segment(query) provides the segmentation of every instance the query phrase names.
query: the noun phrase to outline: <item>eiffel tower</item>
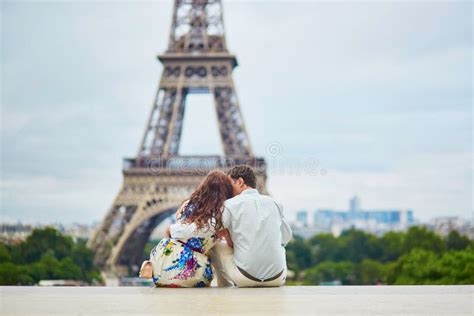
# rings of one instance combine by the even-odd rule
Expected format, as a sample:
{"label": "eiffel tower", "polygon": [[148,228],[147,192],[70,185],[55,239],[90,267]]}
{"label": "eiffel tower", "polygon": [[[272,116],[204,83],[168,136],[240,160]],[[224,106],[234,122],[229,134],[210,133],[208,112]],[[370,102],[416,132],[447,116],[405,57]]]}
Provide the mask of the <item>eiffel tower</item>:
{"label": "eiffel tower", "polygon": [[[220,0],[175,0],[168,49],[157,58],[164,64],[159,86],[136,157],[124,160],[123,171],[123,184],[110,209],[90,240],[87,245],[95,252],[94,262],[105,272],[121,276],[136,272],[142,259],[144,247],[155,227],[162,221],[176,211],[180,205],[193,191],[207,172],[213,169],[226,170],[236,164],[249,164],[257,170],[257,187],[261,192],[266,193],[266,167],[264,159],[254,156],[245,127],[234,86],[232,71],[237,65],[237,58],[228,51],[225,36],[222,4]],[[187,96],[193,93],[210,93],[213,97],[224,156],[179,156],[179,149]]]}

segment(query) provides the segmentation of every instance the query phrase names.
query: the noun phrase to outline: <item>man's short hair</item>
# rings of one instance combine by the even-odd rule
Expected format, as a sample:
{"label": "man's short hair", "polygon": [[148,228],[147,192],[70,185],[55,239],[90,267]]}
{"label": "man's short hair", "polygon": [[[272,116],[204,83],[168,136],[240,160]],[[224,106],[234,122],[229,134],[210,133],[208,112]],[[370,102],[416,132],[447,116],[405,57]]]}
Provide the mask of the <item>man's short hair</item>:
{"label": "man's short hair", "polygon": [[255,188],[256,188],[256,175],[253,169],[247,165],[237,165],[230,169],[227,173],[230,177],[236,180],[239,178],[242,178],[245,184],[250,187]]}

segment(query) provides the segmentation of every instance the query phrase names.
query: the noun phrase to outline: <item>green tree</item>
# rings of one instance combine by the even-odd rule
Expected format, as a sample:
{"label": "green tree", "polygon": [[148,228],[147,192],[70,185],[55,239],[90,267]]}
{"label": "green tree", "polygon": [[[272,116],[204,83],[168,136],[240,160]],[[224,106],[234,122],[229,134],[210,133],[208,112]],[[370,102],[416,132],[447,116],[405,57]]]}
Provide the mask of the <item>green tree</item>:
{"label": "green tree", "polygon": [[340,238],[343,244],[345,257],[344,259],[353,262],[359,262],[367,258],[377,259],[382,257],[382,252],[383,250],[381,246],[378,242],[377,237],[359,230],[351,229],[346,231],[341,234]]}
{"label": "green tree", "polygon": [[298,270],[307,268],[311,266],[313,262],[312,261],[313,256],[312,254],[312,250],[307,241],[302,238],[296,235],[291,242],[286,246],[286,251],[290,259],[293,260],[292,265],[294,267],[298,267]]}
{"label": "green tree", "polygon": [[295,238],[287,249],[287,257],[288,267],[295,272],[297,276],[302,276],[303,284],[318,284],[338,280],[345,284],[375,284],[381,281],[391,284],[474,284],[474,249],[473,241],[455,231],[451,232],[445,239],[423,227],[412,227],[406,232],[389,232],[379,237],[354,229],[346,230],[338,237],[328,234],[318,234],[307,240],[300,238]]}
{"label": "green tree", "polygon": [[75,265],[80,269],[81,279],[89,283],[91,283],[95,277],[96,278],[100,276],[100,272],[96,266],[95,266],[93,261],[94,255],[92,251],[86,247],[86,242],[82,240],[78,240],[80,241],[76,242],[72,249],[71,258]]}
{"label": "green tree", "polygon": [[15,265],[14,263],[10,262],[0,263],[0,285],[32,285],[35,283],[33,279],[27,272],[24,266]]}
{"label": "green tree", "polygon": [[5,244],[1,242],[0,243],[0,263],[6,262],[10,262],[12,258],[11,257],[10,251],[8,246]]}
{"label": "green tree", "polygon": [[445,244],[447,249],[450,250],[462,250],[473,246],[473,242],[468,238],[466,236],[462,236],[458,231],[454,230],[448,234],[448,235],[445,240]]}
{"label": "green tree", "polygon": [[424,284],[428,278],[436,277],[439,273],[435,271],[435,268],[430,266],[436,259],[436,253],[426,250],[415,248],[409,253],[404,255],[392,266],[387,275],[387,280],[388,284],[406,285],[419,284]]}
{"label": "green tree", "polygon": [[403,248],[405,236],[405,233],[401,232],[388,232],[379,239],[379,243],[383,250],[380,260],[384,262],[388,262],[393,261],[399,258],[403,253]]}
{"label": "green tree", "polygon": [[325,261],[305,271],[304,284],[309,285],[317,285],[323,282],[328,282],[339,281],[343,284],[347,285],[349,284],[353,284],[355,276],[353,275],[354,265],[352,262],[339,262]]}
{"label": "green tree", "polygon": [[[340,261],[345,259],[343,248],[342,249],[340,240],[331,234],[318,234],[309,239],[309,246],[314,254],[315,255],[307,260],[313,264],[313,265],[324,261]],[[308,252],[311,253],[311,250]]]}
{"label": "green tree", "polygon": [[474,284],[474,252],[470,249],[459,251],[451,251],[444,253],[441,257],[439,261],[440,269],[443,275],[439,281],[439,284]]}
{"label": "green tree", "polygon": [[65,257],[67,258],[62,259],[59,263],[56,271],[53,271],[53,278],[62,279],[79,279],[77,278],[84,280],[86,277],[85,273],[86,271],[83,272],[79,266],[73,262],[73,260],[69,257]]}
{"label": "green tree", "polygon": [[97,282],[101,284],[102,280],[99,269],[93,264],[93,253],[86,246],[84,241],[73,242],[71,238],[63,235],[53,228],[47,228],[43,229],[35,229],[31,235],[23,242],[15,245],[9,246],[0,243],[0,257],[2,260],[0,263],[0,285],[13,285],[17,284],[26,285],[30,285],[35,284],[44,279],[63,279],[82,280],[90,283]]}
{"label": "green tree", "polygon": [[26,241],[20,244],[19,245],[21,256],[20,260],[25,263],[29,263],[37,261],[48,251],[51,251],[53,256],[56,258],[61,259],[71,254],[72,249],[74,244],[71,237],[62,235],[59,231],[51,227],[49,227],[42,229],[34,229],[31,234],[27,237]]}
{"label": "green tree", "polygon": [[378,261],[373,260],[369,259],[365,259],[358,264],[354,266],[355,284],[368,285],[372,285],[380,283],[385,279],[385,272],[386,268],[384,264]]}
{"label": "green tree", "polygon": [[445,246],[442,238],[433,232],[424,227],[420,227],[414,226],[408,230],[404,239],[403,249],[403,253],[406,254],[412,250],[416,248],[422,249],[436,253],[441,253],[445,250]]}
{"label": "green tree", "polygon": [[453,284],[474,284],[474,253],[468,250],[447,252],[441,255],[431,251],[420,249],[415,249],[399,258],[390,268],[387,274],[387,282],[390,284],[401,284],[405,285],[416,284],[442,284],[446,285]]}

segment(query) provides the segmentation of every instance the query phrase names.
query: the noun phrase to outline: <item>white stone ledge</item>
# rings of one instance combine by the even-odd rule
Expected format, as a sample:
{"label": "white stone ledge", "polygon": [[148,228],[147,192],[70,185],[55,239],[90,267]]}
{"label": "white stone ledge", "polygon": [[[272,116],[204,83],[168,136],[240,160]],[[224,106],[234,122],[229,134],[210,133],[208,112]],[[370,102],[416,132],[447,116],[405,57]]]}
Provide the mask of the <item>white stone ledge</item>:
{"label": "white stone ledge", "polygon": [[26,315],[128,315],[277,315],[428,315],[471,316],[474,312],[474,286],[363,286],[291,287],[278,288],[207,288],[185,289],[126,287],[0,287],[0,316]]}

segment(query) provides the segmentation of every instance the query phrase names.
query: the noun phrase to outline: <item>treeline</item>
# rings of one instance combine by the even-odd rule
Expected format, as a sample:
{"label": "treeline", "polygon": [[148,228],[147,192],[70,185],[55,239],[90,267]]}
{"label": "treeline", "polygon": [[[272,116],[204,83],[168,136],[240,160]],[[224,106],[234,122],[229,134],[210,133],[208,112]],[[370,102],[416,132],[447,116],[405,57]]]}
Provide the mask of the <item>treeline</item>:
{"label": "treeline", "polygon": [[93,264],[93,253],[86,247],[85,242],[80,240],[75,243],[71,237],[62,235],[60,232],[53,228],[46,228],[42,229],[36,229],[29,235],[25,241],[12,245],[10,245],[0,242],[0,285],[32,285],[37,284],[40,280],[53,279],[62,279],[83,281],[88,284],[101,284],[102,280],[99,269]]}
{"label": "treeline", "polygon": [[307,239],[296,237],[287,245],[287,261],[289,269],[295,272],[295,281],[289,283],[297,284],[314,285],[330,282],[339,282],[346,285],[397,284],[474,284],[474,242],[456,231],[452,231],[445,239],[423,227],[412,227],[406,232],[389,232],[380,237],[353,229],[345,231],[338,237],[328,234],[319,234]]}
{"label": "treeline", "polygon": [[[289,269],[295,272],[295,280],[288,283],[295,284],[316,285],[334,281],[349,285],[392,284],[474,284],[474,242],[453,230],[445,239],[423,227],[412,227],[406,232],[390,232],[380,237],[357,230],[352,229],[344,232],[338,237],[328,234],[319,234],[307,239],[296,237],[287,245],[287,261]],[[93,264],[93,254],[86,246],[84,241],[75,241],[52,228],[34,229],[30,236],[23,242],[11,245],[0,242],[0,285],[33,285],[44,279],[62,279],[83,281],[88,284],[103,284],[99,269]],[[149,241],[143,257],[148,257],[150,249],[156,242]]]}

